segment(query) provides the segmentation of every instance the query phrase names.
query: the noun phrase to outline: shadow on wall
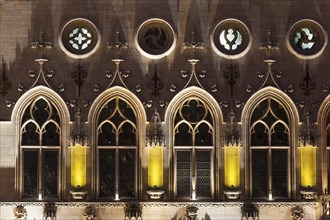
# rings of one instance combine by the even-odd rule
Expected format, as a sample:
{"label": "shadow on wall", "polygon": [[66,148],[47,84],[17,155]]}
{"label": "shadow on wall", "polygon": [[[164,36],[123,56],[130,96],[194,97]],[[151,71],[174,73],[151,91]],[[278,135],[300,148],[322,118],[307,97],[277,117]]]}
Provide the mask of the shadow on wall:
{"label": "shadow on wall", "polygon": [[0,171],[0,201],[13,201],[16,199],[15,186],[15,169],[13,168],[1,168]]}

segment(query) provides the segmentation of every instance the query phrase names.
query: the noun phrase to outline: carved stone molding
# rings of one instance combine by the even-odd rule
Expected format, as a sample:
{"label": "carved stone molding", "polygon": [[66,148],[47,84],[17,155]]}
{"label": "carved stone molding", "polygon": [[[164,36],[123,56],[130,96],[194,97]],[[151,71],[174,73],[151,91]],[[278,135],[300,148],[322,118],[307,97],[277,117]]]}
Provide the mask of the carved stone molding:
{"label": "carved stone molding", "polygon": [[197,220],[198,212],[198,208],[194,206],[188,206],[187,208],[186,206],[185,220]]}
{"label": "carved stone molding", "polygon": [[295,206],[297,207],[293,207],[291,210],[291,216],[293,220],[303,220],[304,213],[303,210],[301,206]]}
{"label": "carved stone molding", "polygon": [[15,219],[18,220],[26,220],[27,216],[27,212],[24,206],[22,205],[18,205],[15,209],[14,214],[15,212]]}
{"label": "carved stone molding", "polygon": [[308,200],[313,200],[317,198],[318,196],[317,197],[317,192],[309,190],[303,190],[301,191],[300,192],[300,193],[303,199]]}
{"label": "carved stone molding", "polygon": [[257,206],[251,203],[245,203],[242,208],[241,210],[242,212],[242,218],[240,219],[245,220],[258,220],[259,218],[259,210]]}
{"label": "carved stone molding", "polygon": [[146,192],[149,197],[149,198],[154,200],[161,199],[165,192],[164,190],[150,190],[146,191]]}
{"label": "carved stone molding", "polygon": [[138,204],[128,204],[125,208],[125,220],[142,220],[142,207]]}
{"label": "carved stone molding", "polygon": [[56,208],[55,203],[46,203],[44,209],[44,220],[56,220],[56,216],[57,206]]}
{"label": "carved stone molding", "polygon": [[94,206],[87,206],[84,213],[83,217],[85,217],[82,219],[87,220],[96,220],[97,218],[96,214],[96,210]]}
{"label": "carved stone molding", "polygon": [[237,190],[227,190],[229,191],[224,191],[224,193],[227,198],[228,199],[232,200],[236,200],[240,197],[241,193],[241,191]]}

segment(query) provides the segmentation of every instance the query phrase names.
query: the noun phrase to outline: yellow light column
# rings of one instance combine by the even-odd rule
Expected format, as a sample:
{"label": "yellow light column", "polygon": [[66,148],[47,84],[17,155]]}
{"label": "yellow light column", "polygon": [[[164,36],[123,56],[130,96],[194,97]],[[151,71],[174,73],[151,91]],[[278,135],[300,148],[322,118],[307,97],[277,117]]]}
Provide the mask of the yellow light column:
{"label": "yellow light column", "polygon": [[238,146],[228,145],[230,146],[224,146],[224,170],[225,182],[225,186],[229,188],[233,187],[235,188],[240,186],[240,154],[241,148],[242,147]]}
{"label": "yellow light column", "polygon": [[300,145],[300,153],[301,173],[301,186],[304,187],[315,187],[316,185],[316,155],[317,147],[312,145]]}
{"label": "yellow light column", "polygon": [[158,188],[162,188],[163,186],[163,155],[164,147],[159,146],[155,146],[153,147],[149,147],[148,169],[148,185],[150,188],[154,188],[154,187]]}
{"label": "yellow light column", "polygon": [[78,186],[82,188],[86,186],[86,166],[87,150],[88,146],[82,146],[77,144],[74,146],[70,147],[71,149],[71,186],[74,187],[78,187]]}

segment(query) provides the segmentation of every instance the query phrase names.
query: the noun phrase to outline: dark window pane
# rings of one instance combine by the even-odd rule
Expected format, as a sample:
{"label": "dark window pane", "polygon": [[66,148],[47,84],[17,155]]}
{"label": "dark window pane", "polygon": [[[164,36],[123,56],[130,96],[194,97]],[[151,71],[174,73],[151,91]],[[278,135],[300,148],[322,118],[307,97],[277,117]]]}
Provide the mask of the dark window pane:
{"label": "dark window pane", "polygon": [[177,186],[177,197],[190,197],[191,195],[191,152],[189,151],[176,151],[177,157],[176,166],[177,166],[176,170]]}
{"label": "dark window pane", "polygon": [[50,111],[49,107],[47,103],[44,99],[39,99],[35,104],[33,107],[32,114],[32,118],[37,122],[40,127],[50,118],[49,111]]}
{"label": "dark window pane", "polygon": [[59,130],[55,124],[51,122],[47,124],[45,130],[47,131],[42,134],[42,145],[45,146],[58,146],[60,145],[60,141]]}
{"label": "dark window pane", "polygon": [[114,196],[115,192],[115,150],[105,150],[101,149],[103,150],[99,150],[99,196],[101,197],[105,197]]}
{"label": "dark window pane", "polygon": [[126,118],[133,122],[135,125],[136,121],[135,114],[133,110],[125,101],[121,100],[119,100],[119,107],[121,112],[124,116]]}
{"label": "dark window pane", "polygon": [[37,127],[34,123],[30,122],[24,127],[24,129],[22,135],[22,145],[29,146],[38,146],[40,145],[39,140],[39,133],[37,133]]}
{"label": "dark window pane", "polygon": [[274,113],[279,119],[284,121],[285,123],[289,123],[288,116],[285,110],[282,105],[281,105],[277,102],[275,100],[271,100],[271,108]]}
{"label": "dark window pane", "polygon": [[211,195],[211,151],[196,150],[196,170],[197,176],[196,174],[197,179],[196,184],[196,192],[197,196],[206,197],[210,197]]}
{"label": "dark window pane", "polygon": [[288,136],[286,129],[284,125],[280,123],[278,123],[274,128],[274,133],[272,133],[271,138],[271,145],[274,146],[287,146],[289,145]]}
{"label": "dark window pane", "polygon": [[252,124],[258,120],[262,118],[262,117],[266,112],[267,107],[268,103],[268,100],[267,99],[263,101],[254,109],[251,119],[251,124]]}
{"label": "dark window pane", "polygon": [[120,187],[119,185],[120,190],[119,195],[122,197],[126,197],[133,198],[136,196],[135,193],[135,162],[136,160],[135,155],[135,151],[136,150],[133,149],[129,150],[119,150],[119,177]]}
{"label": "dark window pane", "polygon": [[266,129],[264,125],[260,123],[259,123],[254,126],[254,131],[251,135],[251,146],[268,146],[268,137]]}
{"label": "dark window pane", "polygon": [[135,127],[131,124],[126,122],[127,123],[124,123],[120,129],[121,129],[121,131],[119,135],[119,146],[136,146],[136,131]]}
{"label": "dark window pane", "polygon": [[288,159],[287,150],[272,150],[272,190],[273,196],[284,197],[288,197]]}
{"label": "dark window pane", "polygon": [[116,146],[116,136],[115,131],[113,127],[110,123],[104,123],[100,129],[98,137],[98,145],[101,146]]}
{"label": "dark window pane", "polygon": [[58,157],[59,153],[60,152],[56,151],[47,150],[43,151],[43,193],[45,197],[57,197],[58,191]]}
{"label": "dark window pane", "polygon": [[36,150],[27,150],[23,151],[23,196],[26,197],[37,197],[38,193],[38,151]]}
{"label": "dark window pane", "polygon": [[104,120],[109,119],[115,110],[116,103],[114,99],[110,101],[103,107],[103,108],[100,113],[98,120],[98,122],[99,124],[103,122]]}
{"label": "dark window pane", "polygon": [[212,128],[211,128],[205,123],[203,123],[198,126],[198,132],[195,137],[195,146],[211,146],[213,145],[213,141]]}
{"label": "dark window pane", "polygon": [[330,146],[330,130],[328,130],[327,137],[327,146]]}
{"label": "dark window pane", "polygon": [[184,123],[183,123],[179,125],[178,129],[178,133],[175,134],[175,146],[192,146],[192,135],[188,125]]}
{"label": "dark window pane", "polygon": [[255,197],[266,197],[268,194],[268,173],[267,154],[268,154],[267,150],[252,150],[252,159],[251,157],[252,163],[252,196]]}

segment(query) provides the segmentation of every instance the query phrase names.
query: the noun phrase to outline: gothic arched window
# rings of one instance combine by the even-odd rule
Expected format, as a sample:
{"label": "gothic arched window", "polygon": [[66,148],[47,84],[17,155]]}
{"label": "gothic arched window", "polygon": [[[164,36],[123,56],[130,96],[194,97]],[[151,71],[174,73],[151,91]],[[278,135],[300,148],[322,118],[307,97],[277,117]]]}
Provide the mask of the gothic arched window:
{"label": "gothic arched window", "polygon": [[136,114],[131,105],[119,97],[115,97],[103,105],[97,119],[97,150],[98,182],[98,194],[99,198],[109,198],[113,199],[126,198],[137,198],[137,164],[138,150],[137,146],[138,140]]}
{"label": "gothic arched window", "polygon": [[213,158],[215,153],[214,142],[214,125],[213,118],[210,111],[202,100],[195,98],[189,98],[179,106],[174,119],[174,128],[173,132],[174,140],[174,154],[175,168],[174,172],[175,198],[190,198],[194,199],[201,198],[212,198],[213,194],[214,172]]}
{"label": "gothic arched window", "polygon": [[276,101],[270,98],[267,98],[258,103],[253,112],[250,119],[250,169],[251,196],[254,198],[266,198],[270,199],[277,198],[288,198],[290,181],[289,174],[290,167],[289,163],[290,151],[290,134],[289,117],[283,105]]}
{"label": "gothic arched window", "polygon": [[21,136],[20,145],[22,178],[21,191],[22,197],[29,198],[59,198],[60,172],[61,138],[61,123],[57,108],[49,101],[43,97],[38,97],[29,104],[25,110],[21,118],[21,125],[20,132]]}

